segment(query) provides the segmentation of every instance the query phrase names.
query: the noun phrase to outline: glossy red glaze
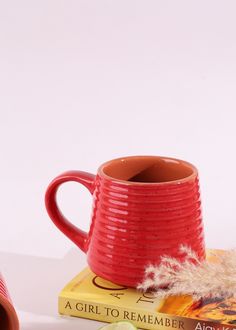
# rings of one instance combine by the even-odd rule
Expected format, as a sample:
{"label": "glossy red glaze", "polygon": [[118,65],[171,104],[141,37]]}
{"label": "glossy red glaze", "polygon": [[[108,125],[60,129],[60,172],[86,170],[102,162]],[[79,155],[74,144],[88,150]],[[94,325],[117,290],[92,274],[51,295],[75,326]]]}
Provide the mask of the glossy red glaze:
{"label": "glossy red glaze", "polygon": [[[168,158],[148,156],[138,156],[118,159],[103,164],[99,169],[96,177],[86,172],[74,171],[67,172],[59,176],[50,184],[46,194],[46,207],[51,218],[61,231],[86,253],[90,268],[99,276],[119,284],[134,287],[142,281],[145,267],[150,263],[158,264],[162,255],[168,255],[182,259],[179,249],[180,245],[187,245],[193,249],[201,259],[205,259],[205,250],[198,177],[196,168],[187,162]],[[67,181],[76,181],[86,186],[93,195],[93,209],[91,226],[88,234],[75,227],[60,212],[56,203],[56,192],[59,185]]]}
{"label": "glossy red glaze", "polygon": [[12,303],[11,299],[4,280],[1,274],[0,275],[0,329],[9,330],[19,330],[19,323],[17,315]]}
{"label": "glossy red glaze", "polygon": [[69,238],[83,251],[86,252],[87,250],[88,234],[78,228],[68,221],[60,211],[57,205],[56,199],[56,195],[58,187],[63,183],[71,181],[74,181],[82,184],[89,190],[91,194],[93,194],[95,181],[95,175],[86,172],[80,171],[69,171],[60,175],[53,180],[49,186],[46,193],[45,200],[47,210],[49,215],[57,227]]}

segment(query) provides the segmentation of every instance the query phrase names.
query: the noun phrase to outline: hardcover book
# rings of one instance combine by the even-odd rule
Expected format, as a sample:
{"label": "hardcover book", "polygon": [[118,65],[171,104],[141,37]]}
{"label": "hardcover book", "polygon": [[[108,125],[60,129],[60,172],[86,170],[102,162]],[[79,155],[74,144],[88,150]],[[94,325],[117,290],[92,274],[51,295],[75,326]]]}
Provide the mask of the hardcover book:
{"label": "hardcover book", "polygon": [[160,330],[164,329],[197,330],[227,330],[232,329],[236,330],[236,300],[231,298],[227,299],[207,299],[194,302],[190,296],[183,296],[171,297],[161,300],[155,297],[150,293],[143,293],[134,289],[114,284],[97,276],[87,267],[71,281],[66,286],[61,292],[59,296],[59,314],[91,319],[104,322],[113,322],[123,320],[130,321],[139,328],[144,329],[156,329]]}

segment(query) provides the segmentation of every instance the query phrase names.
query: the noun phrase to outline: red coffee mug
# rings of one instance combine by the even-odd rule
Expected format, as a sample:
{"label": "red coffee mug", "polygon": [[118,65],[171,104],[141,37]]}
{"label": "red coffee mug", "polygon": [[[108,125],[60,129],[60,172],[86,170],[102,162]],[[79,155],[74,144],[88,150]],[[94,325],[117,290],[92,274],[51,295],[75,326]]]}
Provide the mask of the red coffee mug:
{"label": "red coffee mug", "polygon": [[[152,156],[132,156],[108,161],[99,167],[97,175],[79,171],[71,171],[61,174],[52,181],[47,190],[45,199],[48,213],[55,225],[83,251],[87,254],[88,263],[92,271],[104,278],[119,284],[134,287],[142,281],[147,264],[158,264],[162,255],[167,255],[181,259],[183,258],[179,250],[181,244],[191,247],[197,254],[201,260],[205,258],[204,238],[197,168],[187,162],[171,158]],[[56,200],[56,191],[63,182],[76,181],[86,186],[93,196],[93,209],[91,225],[88,234],[78,228],[67,220],[59,210]]]}
{"label": "red coffee mug", "polygon": [[17,315],[12,303],[11,299],[4,280],[3,279],[2,275],[0,273],[0,329],[3,330],[19,330],[19,323]]}

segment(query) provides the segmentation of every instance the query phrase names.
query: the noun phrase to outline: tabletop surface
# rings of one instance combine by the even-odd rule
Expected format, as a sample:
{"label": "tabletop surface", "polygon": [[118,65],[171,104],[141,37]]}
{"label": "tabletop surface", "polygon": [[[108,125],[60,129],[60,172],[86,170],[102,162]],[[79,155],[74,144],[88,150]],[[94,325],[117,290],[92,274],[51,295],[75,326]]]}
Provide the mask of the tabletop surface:
{"label": "tabletop surface", "polygon": [[51,329],[64,330],[89,329],[93,330],[100,328],[103,323],[84,319],[70,317],[60,316],[57,311],[57,298],[60,291],[65,285],[69,281],[86,266],[85,256],[81,252],[76,249],[72,249],[62,258],[46,258],[12,253],[4,252],[0,252],[0,260],[4,276],[18,315],[20,320],[21,330],[32,330]]}

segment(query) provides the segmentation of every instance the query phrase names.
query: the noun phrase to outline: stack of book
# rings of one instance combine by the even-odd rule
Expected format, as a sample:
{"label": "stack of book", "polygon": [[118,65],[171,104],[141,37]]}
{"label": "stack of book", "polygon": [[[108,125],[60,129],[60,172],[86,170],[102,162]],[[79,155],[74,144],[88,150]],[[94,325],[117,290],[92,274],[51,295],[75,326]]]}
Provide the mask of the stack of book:
{"label": "stack of book", "polygon": [[207,299],[194,302],[190,296],[185,296],[171,297],[161,300],[155,297],[150,293],[143,293],[134,289],[114,284],[97,276],[87,267],[69,283],[65,287],[59,295],[59,314],[91,319],[106,322],[113,322],[123,320],[130,321],[139,328],[144,329],[156,329],[160,330],[164,329],[197,330],[227,330],[232,329],[236,330],[236,300],[231,298],[227,299]]}

